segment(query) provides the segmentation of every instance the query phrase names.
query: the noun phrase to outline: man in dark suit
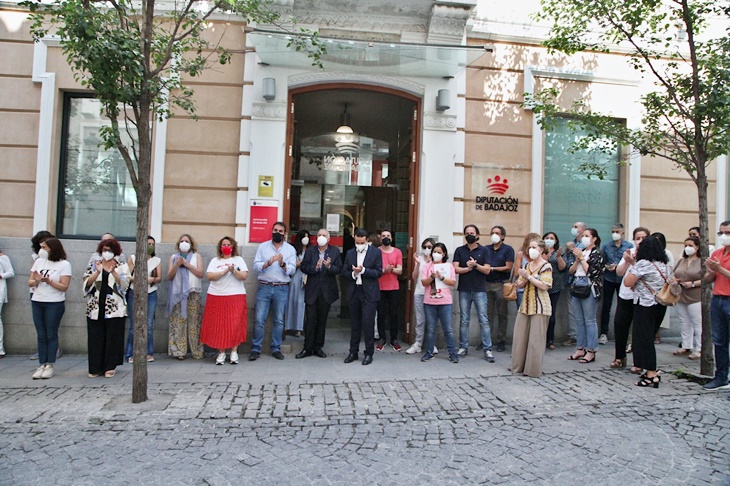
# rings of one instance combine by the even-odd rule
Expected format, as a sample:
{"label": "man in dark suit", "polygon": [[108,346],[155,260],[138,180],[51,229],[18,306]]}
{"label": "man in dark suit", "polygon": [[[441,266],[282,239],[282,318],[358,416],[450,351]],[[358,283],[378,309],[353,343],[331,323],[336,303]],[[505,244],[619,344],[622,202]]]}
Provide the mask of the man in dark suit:
{"label": "man in dark suit", "polygon": [[338,249],[329,245],[330,235],[326,229],[319,229],[317,236],[317,245],[306,250],[301,266],[302,272],[307,275],[307,281],[305,287],[305,308],[306,316],[304,326],[305,337],[303,350],[295,356],[299,359],[314,355],[325,359],[326,353],[321,349],[324,345],[326,324],[331,304],[339,298],[338,286],[336,276],[340,274],[342,269],[340,253]]}
{"label": "man in dark suit", "polygon": [[345,257],[341,276],[348,281],[347,300],[349,304],[351,323],[351,337],[349,354],[343,362],[350,363],[358,359],[358,355],[361,335],[364,331],[365,349],[362,365],[370,365],[374,351],[374,331],[375,315],[380,297],[379,279],[382,274],[382,256],[380,250],[367,244],[367,231],[358,228],[355,232],[355,248],[348,251]]}

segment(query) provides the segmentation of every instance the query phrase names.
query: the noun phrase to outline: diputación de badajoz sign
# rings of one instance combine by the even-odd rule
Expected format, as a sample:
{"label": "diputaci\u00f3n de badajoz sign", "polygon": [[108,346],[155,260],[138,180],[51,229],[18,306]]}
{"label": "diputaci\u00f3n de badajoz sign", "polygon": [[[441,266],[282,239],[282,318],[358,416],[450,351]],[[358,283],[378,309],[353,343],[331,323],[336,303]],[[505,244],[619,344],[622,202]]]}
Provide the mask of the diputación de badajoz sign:
{"label": "diputaci\u00f3n de badajoz sign", "polygon": [[496,175],[494,179],[490,178],[487,180],[488,184],[486,187],[490,195],[484,196],[476,196],[476,201],[475,210],[482,211],[494,211],[517,212],[519,203],[518,198],[503,195],[509,190],[508,179],[503,179],[500,175]]}

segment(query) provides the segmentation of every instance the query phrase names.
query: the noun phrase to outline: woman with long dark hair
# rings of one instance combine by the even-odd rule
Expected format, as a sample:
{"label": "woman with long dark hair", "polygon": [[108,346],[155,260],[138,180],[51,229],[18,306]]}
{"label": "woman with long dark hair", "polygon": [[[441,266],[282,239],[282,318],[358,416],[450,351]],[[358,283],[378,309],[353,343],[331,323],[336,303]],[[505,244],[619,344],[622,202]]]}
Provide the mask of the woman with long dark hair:
{"label": "woman with long dark hair", "polygon": [[285,327],[284,334],[290,334],[300,338],[304,329],[305,310],[304,289],[305,281],[301,266],[305,253],[310,243],[310,233],[305,230],[300,230],[297,234],[295,240],[292,244],[296,252],[296,270],[289,285],[288,303],[285,320]]}
{"label": "woman with long dark hair", "polygon": [[552,311],[549,320],[547,331],[546,347],[551,350],[555,350],[554,339],[554,333],[556,322],[556,311],[561,292],[564,288],[567,282],[567,264],[563,256],[562,251],[557,234],[553,232],[547,232],[543,237],[546,249],[546,259],[551,264],[552,270],[552,285],[548,291],[550,299]]}
{"label": "woman with long dark hair", "polygon": [[634,266],[624,278],[624,284],[634,288],[635,295],[634,302],[633,343],[634,365],[645,370],[636,385],[644,387],[651,386],[658,389],[661,379],[657,370],[656,353],[654,341],[654,337],[666,312],[666,307],[658,303],[655,297],[661,290],[665,282],[673,280],[673,272],[665,252],[658,238],[652,235],[643,240],[637,251],[636,262]]}
{"label": "woman with long dark hair", "polygon": [[424,309],[426,320],[424,344],[425,351],[420,361],[428,361],[434,357],[433,351],[435,344],[436,325],[440,320],[449,355],[449,360],[453,363],[459,363],[459,358],[456,352],[452,321],[453,299],[452,290],[457,281],[454,266],[448,263],[448,252],[446,246],[442,243],[436,243],[433,247],[431,255],[431,261],[426,263],[423,267],[421,275],[424,288]]}
{"label": "woman with long dark hair", "polygon": [[[153,327],[158,298],[157,289],[161,279],[161,259],[155,255],[155,239],[151,236],[147,236],[147,280],[148,284],[147,299],[147,361],[150,362],[154,361],[154,352]],[[134,323],[134,292],[132,287],[135,275],[135,255],[133,254],[129,257],[128,264],[130,273],[129,286],[126,294],[129,322],[129,326],[125,351],[125,358],[129,363],[133,363]]]}
{"label": "woman with long dark hair", "polygon": [[572,307],[575,319],[577,347],[575,352],[567,359],[577,360],[581,363],[590,363],[595,361],[598,344],[598,333],[596,313],[598,302],[601,296],[604,266],[604,257],[600,250],[601,240],[595,228],[586,228],[581,237],[582,249],[575,247],[573,251],[575,259],[568,272],[575,277],[571,289]]}
{"label": "woman with long dark hair", "polygon": [[34,289],[31,299],[31,304],[33,319],[37,334],[39,367],[33,374],[32,379],[47,379],[53,376],[58,347],[58,330],[61,319],[65,312],[65,300],[72,273],[71,265],[66,259],[66,253],[60,241],[52,236],[42,241],[39,245],[38,257],[31,268],[28,284],[30,288]]}

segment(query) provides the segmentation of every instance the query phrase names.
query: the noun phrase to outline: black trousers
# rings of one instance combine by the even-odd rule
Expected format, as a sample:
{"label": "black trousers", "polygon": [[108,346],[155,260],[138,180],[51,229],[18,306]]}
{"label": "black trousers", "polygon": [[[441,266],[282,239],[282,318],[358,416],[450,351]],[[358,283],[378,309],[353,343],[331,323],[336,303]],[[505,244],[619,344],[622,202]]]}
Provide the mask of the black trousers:
{"label": "black trousers", "polygon": [[615,283],[604,279],[603,283],[602,304],[601,312],[600,331],[599,335],[604,334],[609,335],[610,312],[614,294],[617,295],[620,288],[621,283]]}
{"label": "black trousers", "polygon": [[554,334],[556,322],[557,307],[561,292],[549,293],[550,302],[551,300],[552,313],[550,317],[547,332],[547,338],[546,345],[548,346],[554,343]]}
{"label": "black trousers", "polygon": [[315,303],[311,304],[306,304],[305,309],[305,313],[304,332],[305,336],[304,343],[304,349],[314,352],[323,348],[325,340],[326,325],[331,304],[326,301],[322,293],[320,292]]}
{"label": "black trousers", "polygon": [[622,359],[626,357],[626,350],[629,334],[634,314],[634,305],[632,300],[627,300],[617,297],[617,306],[614,321],[615,355],[615,359]]}
{"label": "black trousers", "polygon": [[364,354],[372,356],[374,352],[374,335],[375,315],[377,308],[377,302],[369,302],[365,299],[365,295],[361,287],[356,285],[353,294],[352,298],[349,302],[349,307],[351,319],[351,336],[349,354],[358,354],[361,335],[364,334],[365,348]]}
{"label": "black trousers", "polygon": [[380,300],[377,307],[378,317],[378,332],[381,340],[386,341],[386,319],[388,322],[390,333],[390,342],[397,340],[399,323],[398,319],[399,297],[400,290],[393,290],[385,291],[381,290],[380,295]]}
{"label": "black trousers", "polygon": [[662,305],[657,304],[647,307],[635,303],[634,307],[633,338],[632,344],[634,357],[634,365],[643,369],[653,371],[657,370],[656,356],[656,352],[654,343],[655,335],[660,326],[666,312],[666,307]]}
{"label": "black trousers", "polygon": [[89,373],[94,374],[99,374],[113,370],[118,366],[123,364],[124,344],[124,329],[125,317],[112,318],[93,320],[87,317],[87,336]]}

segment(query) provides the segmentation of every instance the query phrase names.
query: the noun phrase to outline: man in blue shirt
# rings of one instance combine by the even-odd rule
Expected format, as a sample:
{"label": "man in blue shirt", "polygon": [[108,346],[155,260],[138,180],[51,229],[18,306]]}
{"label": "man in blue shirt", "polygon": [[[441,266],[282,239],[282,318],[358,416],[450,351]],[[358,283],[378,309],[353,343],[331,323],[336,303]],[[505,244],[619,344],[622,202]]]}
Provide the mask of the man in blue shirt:
{"label": "man in blue shirt", "polygon": [[601,316],[599,344],[605,345],[608,340],[610,313],[614,294],[618,292],[623,278],[616,274],[616,268],[624,253],[628,249],[633,248],[633,244],[624,239],[624,226],[620,223],[615,223],[612,228],[612,241],[603,244],[601,250],[605,260],[605,267],[603,277],[603,300],[601,312]]}
{"label": "man in blue shirt", "polygon": [[260,244],[257,250],[253,267],[254,271],[258,273],[258,289],[256,293],[254,333],[249,361],[255,361],[260,355],[265,332],[265,325],[269,310],[273,306],[273,321],[271,333],[271,347],[272,357],[279,360],[283,360],[284,356],[280,351],[284,324],[284,317],[288,301],[289,285],[292,276],[296,270],[296,251],[293,246],[285,241],[286,225],[282,222],[275,222],[272,228],[272,239]]}
{"label": "man in blue shirt", "polygon": [[504,227],[498,225],[491,228],[491,245],[485,246],[487,262],[490,268],[486,276],[486,285],[488,308],[488,316],[492,334],[495,338],[497,352],[505,352],[505,342],[507,331],[507,302],[504,298],[503,291],[503,283],[509,280],[515,257],[514,249],[503,242],[507,232]]}
{"label": "man in blue shirt", "polygon": [[456,353],[461,357],[468,355],[469,331],[471,306],[473,302],[477,312],[481,334],[481,342],[484,352],[485,359],[490,362],[494,362],[490,329],[487,314],[487,300],[485,276],[490,268],[486,260],[486,249],[478,243],[479,231],[476,226],[469,224],[464,229],[466,244],[456,249],[453,260],[455,272],[459,277],[458,289],[460,313],[459,351]]}
{"label": "man in blue shirt", "polygon": [[[575,222],[571,229],[571,234],[574,238],[574,240],[567,243],[564,252],[566,265],[568,269],[575,262],[575,255],[572,253],[574,248],[584,249],[584,248],[581,242],[581,237],[587,227],[584,222]],[[565,346],[572,346],[576,344],[576,337],[575,322],[572,305],[572,299],[568,299],[568,339],[562,344]],[[573,281],[573,275],[568,275],[567,285],[570,286]]]}

